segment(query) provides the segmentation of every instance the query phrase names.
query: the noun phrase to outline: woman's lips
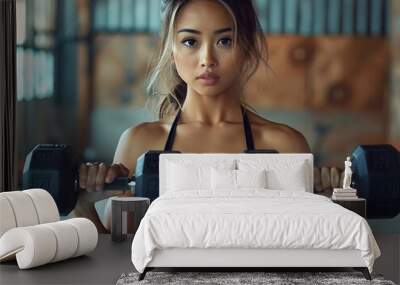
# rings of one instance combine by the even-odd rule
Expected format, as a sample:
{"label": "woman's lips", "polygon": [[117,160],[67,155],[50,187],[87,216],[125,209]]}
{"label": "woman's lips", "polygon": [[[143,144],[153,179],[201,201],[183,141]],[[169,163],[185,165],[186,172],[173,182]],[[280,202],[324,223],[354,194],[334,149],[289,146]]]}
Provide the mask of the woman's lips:
{"label": "woman's lips", "polygon": [[220,77],[214,74],[205,74],[207,75],[202,75],[198,77],[198,78],[202,84],[207,85],[214,85],[218,82],[219,78]]}

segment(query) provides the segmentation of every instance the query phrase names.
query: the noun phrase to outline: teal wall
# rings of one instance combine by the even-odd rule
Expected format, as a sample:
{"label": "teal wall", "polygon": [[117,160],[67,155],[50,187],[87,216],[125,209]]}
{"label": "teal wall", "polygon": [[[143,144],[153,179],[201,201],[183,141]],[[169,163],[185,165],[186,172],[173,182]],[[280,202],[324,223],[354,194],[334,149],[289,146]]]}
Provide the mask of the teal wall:
{"label": "teal wall", "polygon": [[265,32],[277,34],[299,34],[308,36],[315,35],[333,35],[337,34],[370,36],[382,36],[387,35],[390,21],[389,16],[390,0],[256,0],[255,2],[258,8],[259,17]]}
{"label": "teal wall", "polygon": [[[337,34],[371,36],[383,36],[387,34],[390,26],[389,12],[391,0],[253,0],[257,10],[261,24],[265,33],[282,34],[321,35],[329,34],[333,35]],[[158,32],[160,25],[160,0],[95,0],[95,29],[100,32],[108,31],[113,32]]]}

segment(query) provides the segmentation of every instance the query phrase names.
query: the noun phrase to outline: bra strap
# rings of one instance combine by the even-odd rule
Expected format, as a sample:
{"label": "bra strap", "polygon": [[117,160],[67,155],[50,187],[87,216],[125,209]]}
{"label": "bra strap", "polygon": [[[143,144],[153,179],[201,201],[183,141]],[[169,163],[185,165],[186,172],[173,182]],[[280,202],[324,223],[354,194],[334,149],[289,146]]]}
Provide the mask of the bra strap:
{"label": "bra strap", "polygon": [[175,118],[173,122],[170,130],[169,133],[164,149],[164,151],[172,151],[173,144],[175,136],[176,129],[178,122],[180,118],[181,109],[179,108]]}
{"label": "bra strap", "polygon": [[[247,150],[254,150],[254,143],[250,124],[245,110],[242,105],[242,107],[243,123],[245,135],[246,143]],[[181,110],[179,109],[175,118],[172,124],[166,143],[164,149],[164,151],[172,151],[173,144],[175,136],[177,124],[178,124],[180,117]]]}
{"label": "bra strap", "polygon": [[251,128],[246,112],[246,110],[241,105],[243,118],[243,123],[245,135],[247,150],[248,151],[254,150],[254,143]]}

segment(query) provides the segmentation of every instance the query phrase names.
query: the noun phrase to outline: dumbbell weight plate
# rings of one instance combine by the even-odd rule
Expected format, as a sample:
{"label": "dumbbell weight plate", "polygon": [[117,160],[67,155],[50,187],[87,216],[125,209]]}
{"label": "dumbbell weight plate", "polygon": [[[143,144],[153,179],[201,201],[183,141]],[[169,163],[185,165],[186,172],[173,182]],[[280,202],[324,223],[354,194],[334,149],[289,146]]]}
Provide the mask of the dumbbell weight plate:
{"label": "dumbbell weight plate", "polygon": [[[72,149],[70,146],[61,144],[57,145],[45,144],[39,144],[28,154],[25,163],[23,173],[23,189],[38,188],[42,188],[49,192],[55,201],[60,215],[68,215],[75,207],[79,194],[77,164],[73,161]],[[132,180],[127,177],[119,177],[111,183],[104,185],[104,190],[126,190],[130,189],[128,183]]]}

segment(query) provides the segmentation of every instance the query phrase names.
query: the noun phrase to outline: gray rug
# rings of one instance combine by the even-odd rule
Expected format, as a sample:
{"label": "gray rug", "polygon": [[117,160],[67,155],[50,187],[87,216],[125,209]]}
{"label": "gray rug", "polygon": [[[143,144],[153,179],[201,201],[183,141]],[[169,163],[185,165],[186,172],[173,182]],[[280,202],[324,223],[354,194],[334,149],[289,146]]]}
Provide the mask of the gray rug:
{"label": "gray rug", "polygon": [[220,284],[226,285],[239,284],[266,284],[270,285],[315,284],[341,285],[350,284],[364,284],[395,285],[395,283],[384,279],[382,275],[372,274],[372,281],[366,280],[361,272],[163,272],[151,271],[146,274],[145,280],[138,281],[139,273],[132,273],[122,274],[116,284],[121,285],[146,284],[155,284],[159,285],[166,284],[178,285],[195,284],[211,284],[215,285]]}

